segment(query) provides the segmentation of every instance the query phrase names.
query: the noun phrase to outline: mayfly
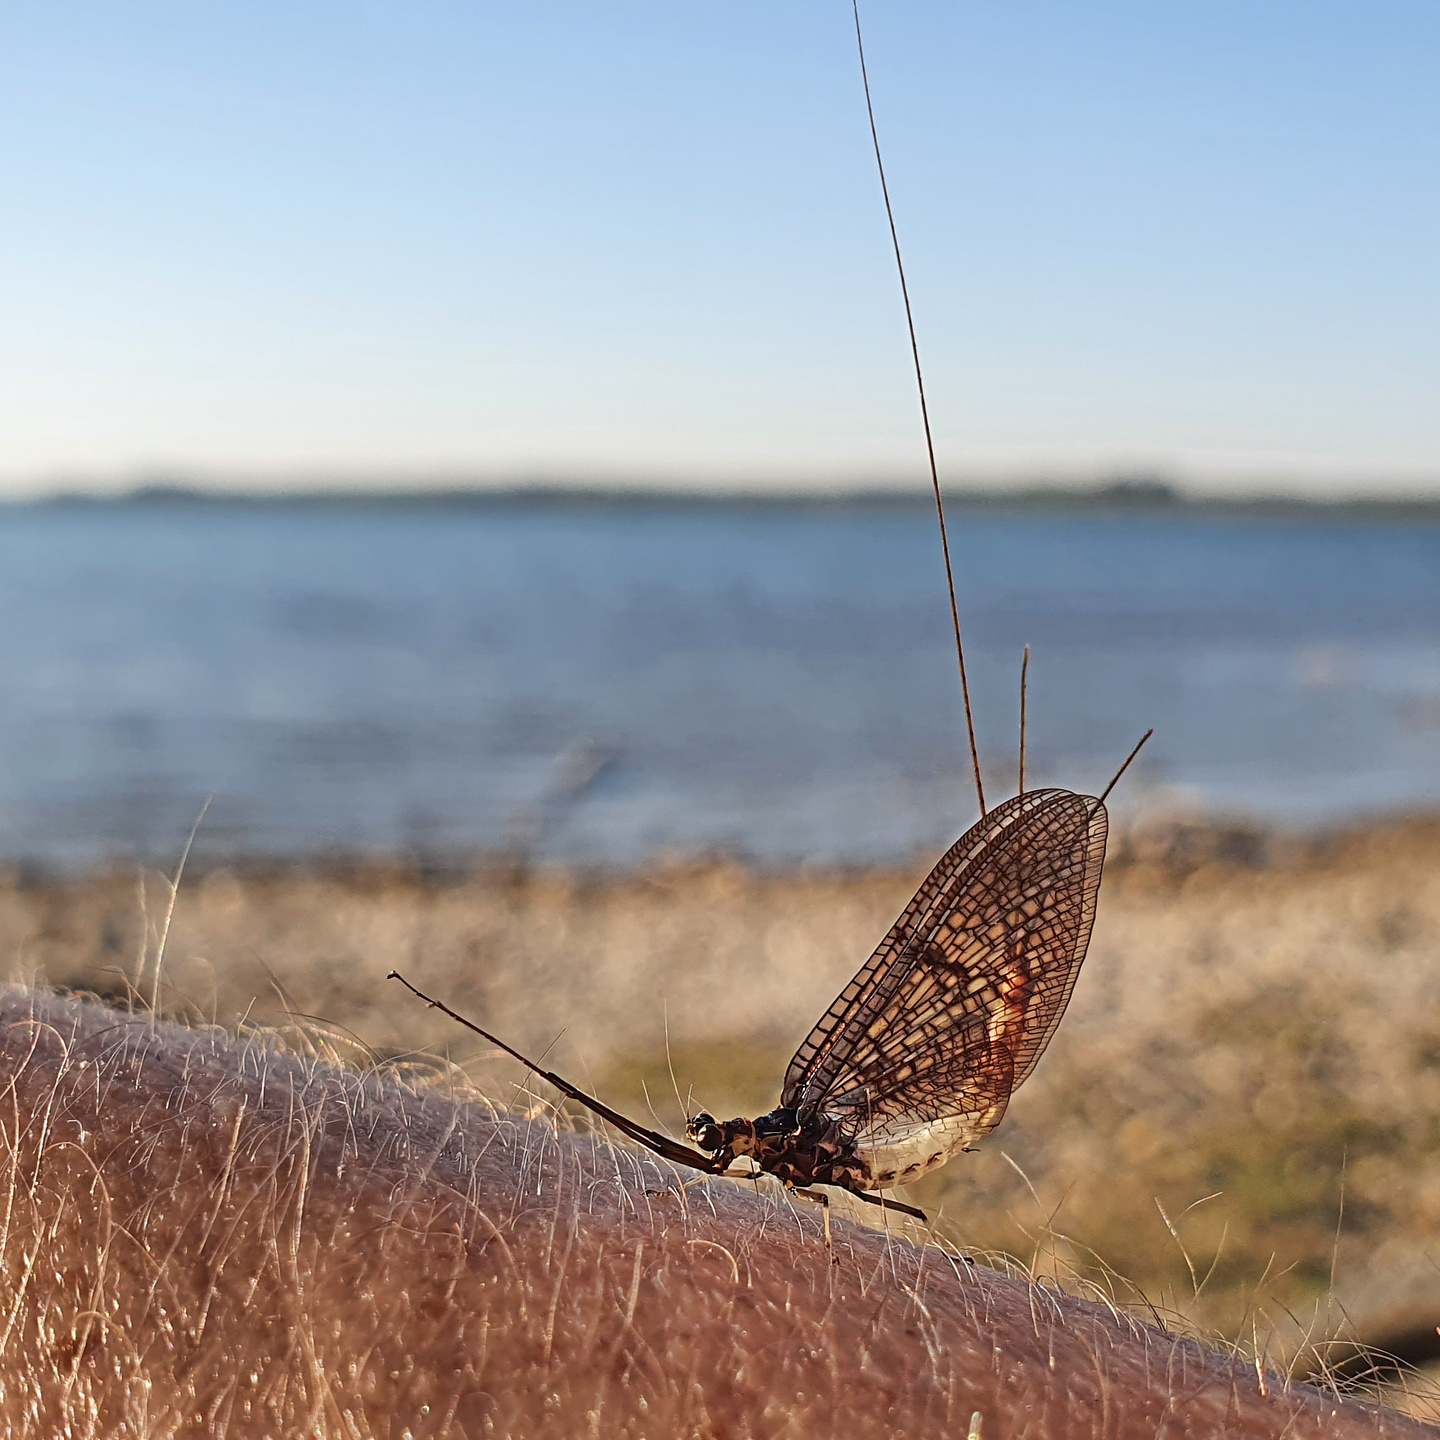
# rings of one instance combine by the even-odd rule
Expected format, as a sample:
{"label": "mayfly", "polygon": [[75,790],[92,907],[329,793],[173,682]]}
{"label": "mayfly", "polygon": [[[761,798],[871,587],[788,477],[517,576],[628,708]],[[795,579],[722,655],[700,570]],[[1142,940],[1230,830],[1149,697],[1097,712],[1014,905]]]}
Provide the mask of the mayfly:
{"label": "mayfly", "polygon": [[[709,1175],[774,1175],[792,1192],[828,1206],[817,1186],[838,1188],[864,1201],[925,1220],[923,1211],[873,1192],[912,1183],[967,1149],[1001,1122],[1014,1091],[1030,1075],[1061,1020],[1087,950],[1102,875],[1108,823],[1104,801],[1148,737],[1148,731],[1098,798],[1061,789],[1025,790],[1025,672],[1022,668],[1019,793],[992,808],[986,808],[943,506],[913,317],[871,101],[858,8],[851,0],[869,123],[905,309],[939,525],[980,820],[943,855],[872,955],[820,1019],[788,1064],[777,1108],[757,1118],[720,1121],[705,1111],[687,1118],[687,1145],[630,1120],[390,971],[421,999],[512,1056],[564,1094],[663,1159]],[[742,1159],[751,1169],[731,1170]]]}
{"label": "mayfly", "polygon": [[[806,1198],[826,1202],[811,1186],[845,1189],[864,1201],[925,1219],[923,1211],[870,1192],[911,1183],[966,1149],[1000,1123],[1014,1089],[1030,1074],[1061,1019],[1088,946],[1104,860],[1107,826],[1104,800],[1055,788],[1020,793],[992,809],[944,854],[872,956],[830,1006],[789,1062],[777,1108],[755,1119],[717,1120],[706,1112],[689,1117],[685,1132],[697,1149],[633,1122],[391,972],[419,997],[515,1058],[563,1093],[662,1158],[708,1174],[769,1173]],[[731,1172],[731,1165],[744,1157],[755,1171]]]}

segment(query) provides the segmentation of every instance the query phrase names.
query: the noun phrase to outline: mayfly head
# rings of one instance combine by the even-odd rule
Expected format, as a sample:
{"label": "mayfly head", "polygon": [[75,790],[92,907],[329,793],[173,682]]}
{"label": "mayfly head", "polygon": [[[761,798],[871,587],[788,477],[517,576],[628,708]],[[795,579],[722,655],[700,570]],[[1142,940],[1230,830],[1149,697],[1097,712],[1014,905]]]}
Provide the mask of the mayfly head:
{"label": "mayfly head", "polygon": [[687,1120],[685,1131],[687,1138],[703,1151],[711,1153],[718,1152],[725,1144],[724,1132],[713,1116],[706,1112],[701,1112]]}
{"label": "mayfly head", "polygon": [[748,1119],[738,1118],[720,1123],[705,1111],[687,1121],[686,1135],[700,1150],[714,1154],[724,1153],[727,1165],[730,1159],[743,1155],[753,1154],[756,1149],[756,1124]]}

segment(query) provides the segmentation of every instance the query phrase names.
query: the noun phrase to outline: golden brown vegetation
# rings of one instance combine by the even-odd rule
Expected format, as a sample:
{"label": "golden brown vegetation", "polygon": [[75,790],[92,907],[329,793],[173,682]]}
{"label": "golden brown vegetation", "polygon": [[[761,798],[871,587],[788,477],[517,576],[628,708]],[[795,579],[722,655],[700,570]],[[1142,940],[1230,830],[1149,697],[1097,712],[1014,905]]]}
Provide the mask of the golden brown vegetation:
{"label": "golden brown vegetation", "polygon": [[839,1222],[833,1255],[820,1242],[816,1221],[779,1199],[713,1179],[681,1196],[650,1194],[674,1177],[646,1155],[555,1132],[545,1116],[503,1114],[479,1100],[285,1053],[263,1038],[182,1029],[37,992],[0,988],[0,1421],[7,1436],[383,1436],[928,1437],[1411,1436],[1423,1428],[1230,1359],[1101,1306],[962,1263],[944,1250]]}
{"label": "golden brown vegetation", "polygon": [[[1440,1306],[1440,962],[1440,822],[1411,820],[1305,843],[1212,828],[1163,827],[1114,844],[1090,958],[1057,1041],[982,1153],[953,1163],[910,1196],[941,1216],[939,1230],[957,1244],[1018,1254],[1034,1273],[1101,1285],[1300,1370],[1347,1360],[1346,1338],[1393,1346],[1424,1360]],[[426,1046],[452,1052],[495,1095],[519,1077],[382,981],[393,965],[533,1050],[613,1102],[677,1125],[676,1085],[719,1114],[769,1108],[790,1050],[908,899],[916,875],[886,872],[761,874],[718,862],[626,876],[501,872],[438,876],[385,867],[267,875],[218,871],[186,883],[167,945],[160,996],[167,1010],[227,1022],[318,1015],[392,1056]],[[144,958],[152,973],[166,894],[154,877],[143,910],[133,876],[56,883],[14,877],[0,892],[0,939],[18,972],[119,995]]]}

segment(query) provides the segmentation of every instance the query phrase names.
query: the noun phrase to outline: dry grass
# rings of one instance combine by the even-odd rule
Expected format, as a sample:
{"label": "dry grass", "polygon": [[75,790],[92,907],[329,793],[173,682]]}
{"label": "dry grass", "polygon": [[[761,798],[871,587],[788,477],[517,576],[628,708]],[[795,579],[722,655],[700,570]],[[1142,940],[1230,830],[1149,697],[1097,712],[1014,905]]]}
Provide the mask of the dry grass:
{"label": "dry grass", "polygon": [[[1154,831],[1115,846],[1089,962],[1055,1046],[982,1154],[951,1164],[911,1197],[942,1213],[940,1229],[956,1243],[1016,1253],[1033,1270],[1112,1283],[1106,1267],[1127,1276],[1158,1308],[1290,1366],[1315,1367],[1336,1335],[1414,1348],[1440,1317],[1440,821],[1389,822],[1311,845],[1206,829]],[[382,980],[393,965],[536,1050],[604,1095],[675,1124],[679,1115],[664,1038],[679,1086],[718,1113],[769,1108],[790,1050],[908,899],[916,875],[884,872],[765,875],[717,862],[626,876],[493,873],[431,878],[400,868],[264,875],[217,872],[186,882],[168,944],[161,998],[172,1014],[283,1022],[286,1007],[349,1029],[387,1056],[450,1045],[492,1094],[517,1078]],[[154,947],[166,895],[154,877],[144,912],[133,877],[28,883],[16,876],[0,892],[0,937],[18,973],[116,994]]]}
{"label": "dry grass", "polygon": [[678,1196],[649,1194],[673,1177],[649,1157],[557,1133],[544,1115],[499,1112],[478,1097],[295,1056],[264,1037],[180,1029],[42,993],[0,988],[0,1421],[7,1436],[429,1437],[767,1437],[1090,1436],[1419,1437],[1422,1428],[1229,1359],[1115,1311],[960,1262],[950,1252],[839,1222],[833,1256],[820,1241],[814,1216],[720,1180]]}

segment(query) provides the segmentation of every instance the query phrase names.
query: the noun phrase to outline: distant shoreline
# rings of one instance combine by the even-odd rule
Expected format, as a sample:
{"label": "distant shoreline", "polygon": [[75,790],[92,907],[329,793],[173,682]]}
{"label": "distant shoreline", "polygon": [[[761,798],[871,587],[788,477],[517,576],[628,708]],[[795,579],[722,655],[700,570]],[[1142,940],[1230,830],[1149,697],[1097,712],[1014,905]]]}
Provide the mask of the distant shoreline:
{"label": "distant shoreline", "polygon": [[[145,510],[168,509],[319,511],[331,510],[486,511],[543,510],[819,513],[852,511],[899,512],[928,511],[934,503],[928,490],[857,488],[830,492],[788,491],[703,492],[633,486],[587,487],[537,483],[490,487],[460,485],[386,489],[222,490],[182,484],[147,484],[119,493],[65,491],[42,497],[0,502],[0,512],[26,510]],[[1190,495],[1159,480],[1121,480],[1089,486],[1045,486],[951,490],[945,497],[947,508],[959,513],[1087,515],[1101,514],[1173,519],[1306,519],[1310,520],[1440,524],[1440,497],[1311,498],[1288,496],[1223,497]]]}
{"label": "distant shoreline", "polygon": [[[327,883],[369,894],[414,888],[448,890],[473,884],[497,886],[556,885],[602,890],[718,875],[744,876],[770,886],[884,882],[913,885],[933,864],[939,843],[918,842],[904,851],[868,859],[810,858],[800,853],[768,857],[727,847],[661,847],[649,854],[619,858],[568,859],[499,846],[268,850],[224,849],[190,854],[184,873],[191,889],[218,875],[252,884]],[[1423,803],[1299,823],[1283,823],[1255,815],[1217,810],[1144,815],[1133,821],[1112,816],[1106,876],[1131,872],[1182,877],[1200,869],[1239,872],[1344,865],[1347,856],[1364,856],[1377,846],[1440,855],[1440,807]],[[159,851],[118,850],[69,861],[44,852],[0,851],[0,894],[70,892],[115,886],[130,896],[138,872],[173,870],[176,846]]]}

